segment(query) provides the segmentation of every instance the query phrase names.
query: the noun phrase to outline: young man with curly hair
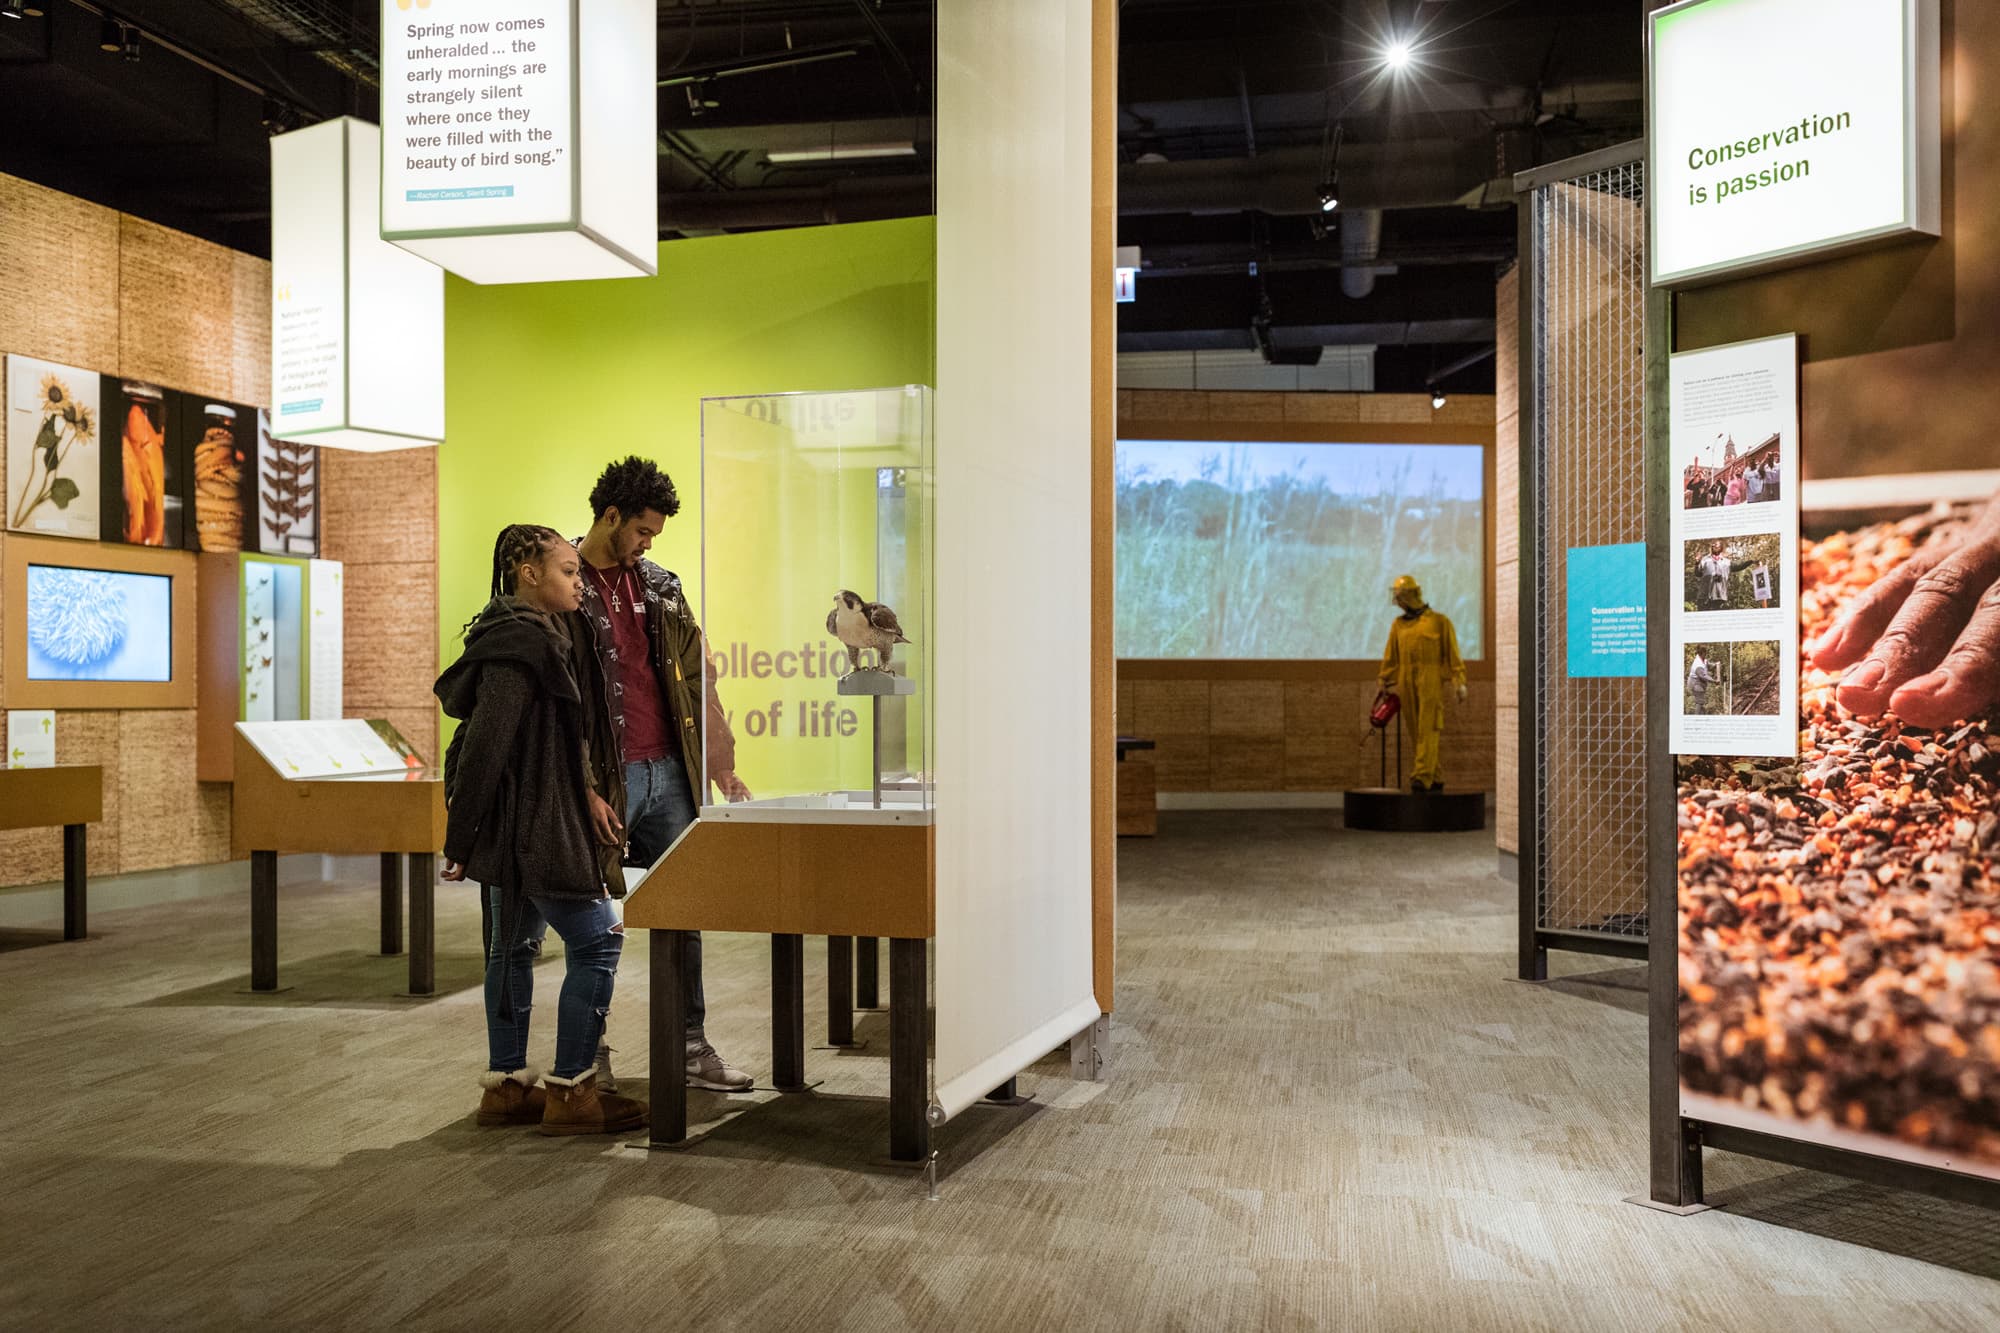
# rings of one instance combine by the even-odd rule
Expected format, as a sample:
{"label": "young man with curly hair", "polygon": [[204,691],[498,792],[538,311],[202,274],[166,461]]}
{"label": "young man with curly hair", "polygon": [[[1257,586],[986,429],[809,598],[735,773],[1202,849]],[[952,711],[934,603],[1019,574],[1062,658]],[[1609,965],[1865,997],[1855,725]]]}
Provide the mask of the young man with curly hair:
{"label": "young man with curly hair", "polygon": [[[644,558],[666,521],[679,512],[680,502],[672,479],[652,461],[632,455],[607,467],[589,495],[594,524],[576,544],[583,561],[583,616],[592,630],[597,683],[606,704],[591,747],[609,806],[595,809],[598,837],[608,845],[624,841],[631,864],[652,865],[695,818],[705,777],[730,801],[752,798],[734,771],[734,740],[718,697],[703,638],[676,575]],[[752,1077],[727,1063],[706,1038],[700,935],[690,931],[682,966],[687,988],[686,1078],[689,1086],[727,1092],[748,1090]],[[610,822],[622,810],[622,827]]]}

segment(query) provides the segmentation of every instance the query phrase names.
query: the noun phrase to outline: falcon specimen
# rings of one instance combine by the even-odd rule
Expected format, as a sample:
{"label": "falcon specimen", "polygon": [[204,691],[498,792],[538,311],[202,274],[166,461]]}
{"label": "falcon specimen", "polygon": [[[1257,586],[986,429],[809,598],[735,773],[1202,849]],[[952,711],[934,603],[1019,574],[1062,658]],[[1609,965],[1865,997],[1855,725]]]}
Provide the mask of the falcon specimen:
{"label": "falcon specimen", "polygon": [[880,668],[887,668],[895,644],[911,642],[903,633],[894,610],[885,604],[865,601],[853,591],[841,590],[834,600],[834,608],[827,617],[826,629],[846,646],[852,670],[860,670],[862,649],[871,649],[876,652]]}

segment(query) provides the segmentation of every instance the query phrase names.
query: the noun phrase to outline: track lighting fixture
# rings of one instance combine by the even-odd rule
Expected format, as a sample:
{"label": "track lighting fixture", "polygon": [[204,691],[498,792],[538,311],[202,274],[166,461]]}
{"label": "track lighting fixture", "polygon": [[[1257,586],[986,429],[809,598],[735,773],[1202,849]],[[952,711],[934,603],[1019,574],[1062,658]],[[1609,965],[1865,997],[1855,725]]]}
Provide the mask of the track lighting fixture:
{"label": "track lighting fixture", "polygon": [[19,19],[24,17],[24,0],[4,0],[4,4],[0,4],[0,16],[13,19]]}
{"label": "track lighting fixture", "polygon": [[125,26],[122,30],[123,39],[122,48],[123,59],[129,63],[139,61],[141,57],[140,34],[138,29],[130,26]]}
{"label": "track lighting fixture", "polygon": [[1338,208],[1339,200],[1338,174],[1337,172],[1322,182],[1318,190],[1318,199],[1320,211],[1324,213],[1332,213]]}
{"label": "track lighting fixture", "polygon": [[1445,406],[1447,399],[1445,392],[1440,388],[1433,387],[1431,394],[1431,405],[1434,410],[1440,410]]}
{"label": "track lighting fixture", "polygon": [[124,48],[124,38],[123,25],[106,16],[101,22],[99,44],[100,50],[112,54],[118,54]]}

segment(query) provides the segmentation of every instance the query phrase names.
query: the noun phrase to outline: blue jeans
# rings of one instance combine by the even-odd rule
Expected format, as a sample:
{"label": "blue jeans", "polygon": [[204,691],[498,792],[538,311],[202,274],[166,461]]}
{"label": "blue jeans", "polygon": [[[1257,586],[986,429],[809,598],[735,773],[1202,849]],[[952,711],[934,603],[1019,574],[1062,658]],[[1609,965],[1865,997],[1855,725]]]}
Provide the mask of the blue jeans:
{"label": "blue jeans", "polygon": [[[697,809],[682,760],[672,757],[624,764],[626,791],[625,827],[628,840],[628,859],[635,865],[651,867],[697,817]],[[701,1034],[705,1024],[701,935],[697,932],[686,932],[682,964],[688,1033]]]}
{"label": "blue jeans", "polygon": [[[565,945],[566,973],[559,998],[554,1076],[572,1079],[594,1065],[613,991],[624,938],[614,902],[608,898],[592,901],[523,895],[510,938],[506,938],[501,888],[486,886],[495,922],[485,979],[490,1070],[507,1073],[526,1068],[534,966],[547,930],[552,926]],[[511,1022],[499,1015],[502,986],[511,970]]]}

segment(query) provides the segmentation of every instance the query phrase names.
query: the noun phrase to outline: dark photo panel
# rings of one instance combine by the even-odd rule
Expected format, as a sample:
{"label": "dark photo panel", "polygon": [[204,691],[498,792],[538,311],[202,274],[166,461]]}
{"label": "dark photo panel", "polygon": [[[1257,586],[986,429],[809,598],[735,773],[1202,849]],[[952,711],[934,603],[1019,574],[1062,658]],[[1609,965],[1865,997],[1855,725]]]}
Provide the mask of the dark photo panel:
{"label": "dark photo panel", "polygon": [[276,439],[272,434],[270,412],[258,409],[254,415],[256,426],[256,546],[266,554],[313,558],[318,552],[319,449],[313,445]]}
{"label": "dark photo panel", "polygon": [[101,450],[102,540],[176,549],[187,543],[190,503],[189,453],[180,393],[154,383],[101,375]]}
{"label": "dark photo panel", "polygon": [[220,399],[185,393],[181,403],[181,417],[189,451],[192,499],[189,546],[205,552],[255,550],[256,410]]}

